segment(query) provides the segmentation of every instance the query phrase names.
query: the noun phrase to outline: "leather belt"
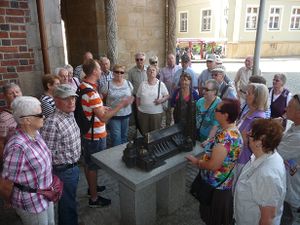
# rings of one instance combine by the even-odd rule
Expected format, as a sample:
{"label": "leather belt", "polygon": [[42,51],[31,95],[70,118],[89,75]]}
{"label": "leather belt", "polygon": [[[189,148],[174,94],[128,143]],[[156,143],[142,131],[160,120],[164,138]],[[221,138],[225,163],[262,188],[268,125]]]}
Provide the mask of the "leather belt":
{"label": "leather belt", "polygon": [[78,162],[74,162],[76,163],[68,164],[63,164],[57,165],[53,165],[53,170],[59,171],[63,171],[74,167],[78,165]]}

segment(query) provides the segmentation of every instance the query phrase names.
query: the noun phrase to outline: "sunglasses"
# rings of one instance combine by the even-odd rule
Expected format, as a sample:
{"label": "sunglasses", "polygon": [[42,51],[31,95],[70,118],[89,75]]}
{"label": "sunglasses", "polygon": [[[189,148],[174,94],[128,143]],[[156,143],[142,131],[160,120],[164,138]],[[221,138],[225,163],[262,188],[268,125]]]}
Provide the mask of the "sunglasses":
{"label": "sunglasses", "polygon": [[137,61],[143,61],[145,59],[139,58],[134,59]]}
{"label": "sunglasses", "polygon": [[157,64],[159,62],[155,61],[152,61],[151,64]]}
{"label": "sunglasses", "polygon": [[114,71],[114,73],[119,74],[124,74],[126,72],[122,71]]}
{"label": "sunglasses", "polygon": [[203,87],[203,90],[206,91],[215,91],[212,89],[210,89],[206,87]]}
{"label": "sunglasses", "polygon": [[41,113],[37,114],[28,115],[20,116],[20,118],[29,117],[31,116],[39,118],[44,118],[44,115]]}
{"label": "sunglasses", "polygon": [[217,108],[216,107],[215,112],[225,113],[223,110]]}
{"label": "sunglasses", "polygon": [[247,136],[253,138],[254,136],[250,130],[248,133],[247,131]]}
{"label": "sunglasses", "polygon": [[279,79],[273,79],[273,81],[278,82],[282,81]]}

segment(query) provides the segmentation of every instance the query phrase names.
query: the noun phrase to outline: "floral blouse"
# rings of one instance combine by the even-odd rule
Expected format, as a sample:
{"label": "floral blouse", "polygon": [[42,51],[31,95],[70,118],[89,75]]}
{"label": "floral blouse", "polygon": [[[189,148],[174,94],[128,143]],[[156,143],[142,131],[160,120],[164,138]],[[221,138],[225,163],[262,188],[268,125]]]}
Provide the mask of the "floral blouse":
{"label": "floral blouse", "polygon": [[207,145],[203,159],[207,161],[210,159],[212,150],[215,144],[219,144],[223,145],[227,152],[228,153],[223,162],[221,167],[215,171],[204,171],[202,175],[205,180],[212,186],[216,187],[226,179],[224,183],[217,188],[223,190],[231,189],[233,181],[234,173],[233,168],[241,150],[243,144],[242,137],[237,127],[223,130],[219,130],[216,135],[215,138],[210,140],[210,144]]}

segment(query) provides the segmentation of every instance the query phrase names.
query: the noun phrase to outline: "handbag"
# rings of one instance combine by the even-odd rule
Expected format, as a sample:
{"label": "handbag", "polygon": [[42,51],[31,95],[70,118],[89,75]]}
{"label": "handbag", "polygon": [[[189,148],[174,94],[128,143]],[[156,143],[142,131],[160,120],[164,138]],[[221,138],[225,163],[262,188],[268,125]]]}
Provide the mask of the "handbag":
{"label": "handbag", "polygon": [[201,175],[201,169],[198,174],[194,180],[191,186],[190,191],[191,195],[195,197],[202,205],[210,206],[212,201],[213,194],[215,189],[219,187],[227,180],[231,173],[234,167],[233,167],[223,181],[222,181],[215,187],[211,185],[204,180]]}
{"label": "handbag", "polygon": [[[168,107],[168,100],[164,102],[163,101],[162,106],[164,111],[167,111]],[[158,91],[158,95],[157,99],[159,99],[160,93],[160,91],[161,81],[159,81]]]}
{"label": "handbag", "polygon": [[1,177],[0,178],[0,195],[5,201],[9,202],[13,191],[14,183],[12,181],[5,179]]}
{"label": "handbag", "polygon": [[61,198],[63,190],[63,182],[55,175],[53,175],[52,183],[51,184],[48,188],[44,189],[40,189],[28,187],[20,184],[15,183],[14,185],[22,191],[31,193],[35,193],[43,195],[48,201],[51,201],[55,203]]}

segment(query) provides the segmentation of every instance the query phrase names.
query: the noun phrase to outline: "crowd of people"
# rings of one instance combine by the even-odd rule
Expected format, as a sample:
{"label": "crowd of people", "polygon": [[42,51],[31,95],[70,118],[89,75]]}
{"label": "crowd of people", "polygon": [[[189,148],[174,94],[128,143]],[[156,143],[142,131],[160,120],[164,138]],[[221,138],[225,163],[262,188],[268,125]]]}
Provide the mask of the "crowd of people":
{"label": "crowd of people", "polygon": [[[165,115],[167,127],[181,120],[175,110],[180,101],[196,101],[196,122],[198,143],[204,148],[204,155],[199,159],[191,155],[186,158],[199,169],[200,178],[214,189],[211,201],[207,204],[200,203],[199,211],[202,219],[208,225],[221,225],[274,224],[291,225],[300,224],[300,150],[298,142],[300,135],[300,94],[293,95],[284,87],[287,77],[283,74],[275,74],[272,87],[268,88],[260,70],[258,75],[252,75],[253,57],[249,55],[245,60],[245,66],[238,70],[233,82],[226,74],[226,69],[215,55],[208,55],[206,62],[207,68],[197,76],[191,65],[190,55],[185,54],[181,56],[181,66],[176,65],[175,57],[172,53],[167,56],[165,67],[159,69],[157,56],[149,57],[149,65],[145,64],[146,56],[143,52],[136,53],[134,58],[136,65],[129,70],[126,77],[126,67],[120,64],[110,65],[110,60],[105,56],[95,61],[91,52],[85,52],[82,64],[74,68],[69,64],[56,69],[55,74],[47,74],[42,77],[44,92],[39,99],[23,95],[20,87],[13,83],[6,84],[3,89],[7,106],[0,114],[0,152],[2,180],[9,180],[29,188],[48,188],[52,182],[53,175],[58,176],[64,184],[62,196],[58,202],[58,225],[78,225],[76,194],[79,177],[78,161],[82,154],[84,161],[84,170],[88,185],[89,207],[104,207],[111,204],[111,200],[102,194],[106,187],[99,184],[97,173],[98,167],[91,159],[91,155],[108,148],[107,135],[111,140],[110,147],[127,143],[130,120],[134,123],[137,130],[143,135],[149,132],[162,128],[162,120]],[[42,195],[18,189],[14,186],[9,204],[15,208],[23,223],[27,225],[43,224],[54,224],[54,204]],[[83,133],[83,124],[79,124],[74,115],[81,109],[88,122],[86,132]],[[294,123],[285,133],[287,118]]]}

